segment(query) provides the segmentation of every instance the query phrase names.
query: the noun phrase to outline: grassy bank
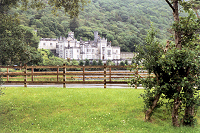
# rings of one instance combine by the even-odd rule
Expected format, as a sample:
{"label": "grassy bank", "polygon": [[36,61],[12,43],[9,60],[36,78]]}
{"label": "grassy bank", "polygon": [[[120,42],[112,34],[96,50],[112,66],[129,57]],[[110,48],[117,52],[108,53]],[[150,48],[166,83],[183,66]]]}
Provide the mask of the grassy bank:
{"label": "grassy bank", "polygon": [[[200,125],[198,124],[195,128],[187,127],[175,128],[171,126],[171,120],[170,113],[159,109],[152,118],[152,122],[144,122],[144,115],[142,111],[143,107],[142,98],[139,97],[143,90],[127,89],[101,89],[95,88],[88,89],[70,88],[26,88],[21,87],[17,88],[6,88],[2,91],[6,94],[0,97],[0,132],[4,133],[13,132],[123,132],[146,133],[158,133],[185,132],[190,133],[200,132]],[[198,118],[198,122],[200,122],[200,112],[197,114]]]}

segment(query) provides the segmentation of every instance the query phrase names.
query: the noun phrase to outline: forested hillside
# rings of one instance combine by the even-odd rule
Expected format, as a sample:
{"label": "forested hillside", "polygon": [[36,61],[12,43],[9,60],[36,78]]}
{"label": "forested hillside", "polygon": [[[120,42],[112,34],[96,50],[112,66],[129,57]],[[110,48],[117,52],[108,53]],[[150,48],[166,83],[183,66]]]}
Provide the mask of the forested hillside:
{"label": "forested hillside", "polygon": [[92,0],[84,9],[80,14],[78,18],[70,19],[68,15],[61,9],[57,11],[57,17],[51,13],[52,9],[49,5],[44,9],[41,10],[29,9],[27,11],[23,11],[18,8],[12,9],[10,13],[18,13],[22,24],[31,27],[35,30],[37,30],[37,35],[43,38],[55,38],[61,36],[67,36],[67,32],[71,30],[75,32],[75,37],[79,40],[81,36],[85,40],[93,40],[93,31],[98,31],[101,37],[105,37],[112,42],[112,45],[121,47],[121,51],[126,51],[133,52],[135,49],[135,45],[142,44],[146,34],[152,22],[155,28],[159,29],[159,33],[157,37],[164,41],[171,35],[167,32],[172,22],[172,13],[166,2],[163,0]]}

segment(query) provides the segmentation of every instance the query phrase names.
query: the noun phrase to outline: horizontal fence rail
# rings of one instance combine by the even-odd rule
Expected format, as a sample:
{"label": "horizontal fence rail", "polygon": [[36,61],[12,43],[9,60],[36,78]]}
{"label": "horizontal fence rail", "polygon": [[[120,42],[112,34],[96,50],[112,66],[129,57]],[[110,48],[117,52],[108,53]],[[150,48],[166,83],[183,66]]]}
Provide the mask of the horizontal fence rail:
{"label": "horizontal fence rail", "polygon": [[[133,67],[134,66],[106,66],[106,63],[102,66],[66,66],[65,64],[62,66],[26,66],[28,65],[20,66],[0,66],[0,69],[4,69],[4,72],[0,72],[1,77],[2,77],[4,83],[17,83],[24,84],[24,87],[27,87],[27,84],[41,84],[50,83],[59,84],[63,84],[63,87],[66,87],[66,84],[104,84],[104,88],[106,88],[106,84],[128,84],[132,78],[135,78],[139,76],[142,78],[144,78],[148,76],[148,74],[146,70],[141,70],[137,68],[132,70],[133,71],[127,70],[129,69]],[[137,88],[137,85],[135,85],[135,88]],[[11,71],[16,70],[13,72]]]}

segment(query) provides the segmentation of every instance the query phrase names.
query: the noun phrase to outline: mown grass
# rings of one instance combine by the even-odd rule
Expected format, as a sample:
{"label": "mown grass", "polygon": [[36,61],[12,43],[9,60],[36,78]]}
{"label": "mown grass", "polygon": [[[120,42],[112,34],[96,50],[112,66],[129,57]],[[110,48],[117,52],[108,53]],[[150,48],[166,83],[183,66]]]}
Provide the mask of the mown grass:
{"label": "mown grass", "polygon": [[[163,111],[164,108],[157,110],[152,118],[152,122],[144,122],[144,119],[142,98],[140,98],[140,94],[143,93],[143,90],[127,89],[108,89],[92,88],[88,89],[78,88],[57,88],[53,87],[47,88],[32,88],[15,87],[11,88],[7,88],[3,89],[4,95],[0,97],[0,133],[19,132],[89,132],[118,132],[151,133],[170,133],[174,132],[179,133],[193,133],[200,132],[200,125],[198,124],[194,127],[188,127],[174,128],[171,124],[171,119],[169,111]],[[197,114],[198,122],[200,117],[200,113]]]}

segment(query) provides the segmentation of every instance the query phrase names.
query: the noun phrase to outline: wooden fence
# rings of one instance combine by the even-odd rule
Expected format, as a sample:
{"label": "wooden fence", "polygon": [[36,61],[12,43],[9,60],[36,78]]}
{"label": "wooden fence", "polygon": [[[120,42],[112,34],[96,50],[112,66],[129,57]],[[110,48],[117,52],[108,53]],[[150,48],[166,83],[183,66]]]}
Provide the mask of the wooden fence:
{"label": "wooden fence", "polygon": [[[104,88],[106,88],[106,84],[129,84],[127,83],[131,81],[129,80],[136,77],[139,75],[143,77],[147,77],[147,71],[140,70],[136,69],[132,71],[126,70],[128,69],[132,67],[133,66],[106,66],[106,63],[102,66],[66,66],[65,64],[62,66],[29,66],[25,65],[20,67],[21,66],[0,66],[0,68],[7,69],[7,71],[5,72],[0,72],[1,77],[2,76],[4,83],[17,83],[24,84],[24,87],[27,87],[27,84],[41,84],[50,83],[59,84],[63,84],[63,87],[66,87],[66,84],[104,84]],[[35,72],[34,70],[38,70],[41,69],[48,69],[48,71],[39,71]],[[16,69],[19,71],[17,72],[10,72],[11,69]],[[78,71],[70,71],[70,69],[78,69]],[[134,87],[137,88],[137,85]]]}

